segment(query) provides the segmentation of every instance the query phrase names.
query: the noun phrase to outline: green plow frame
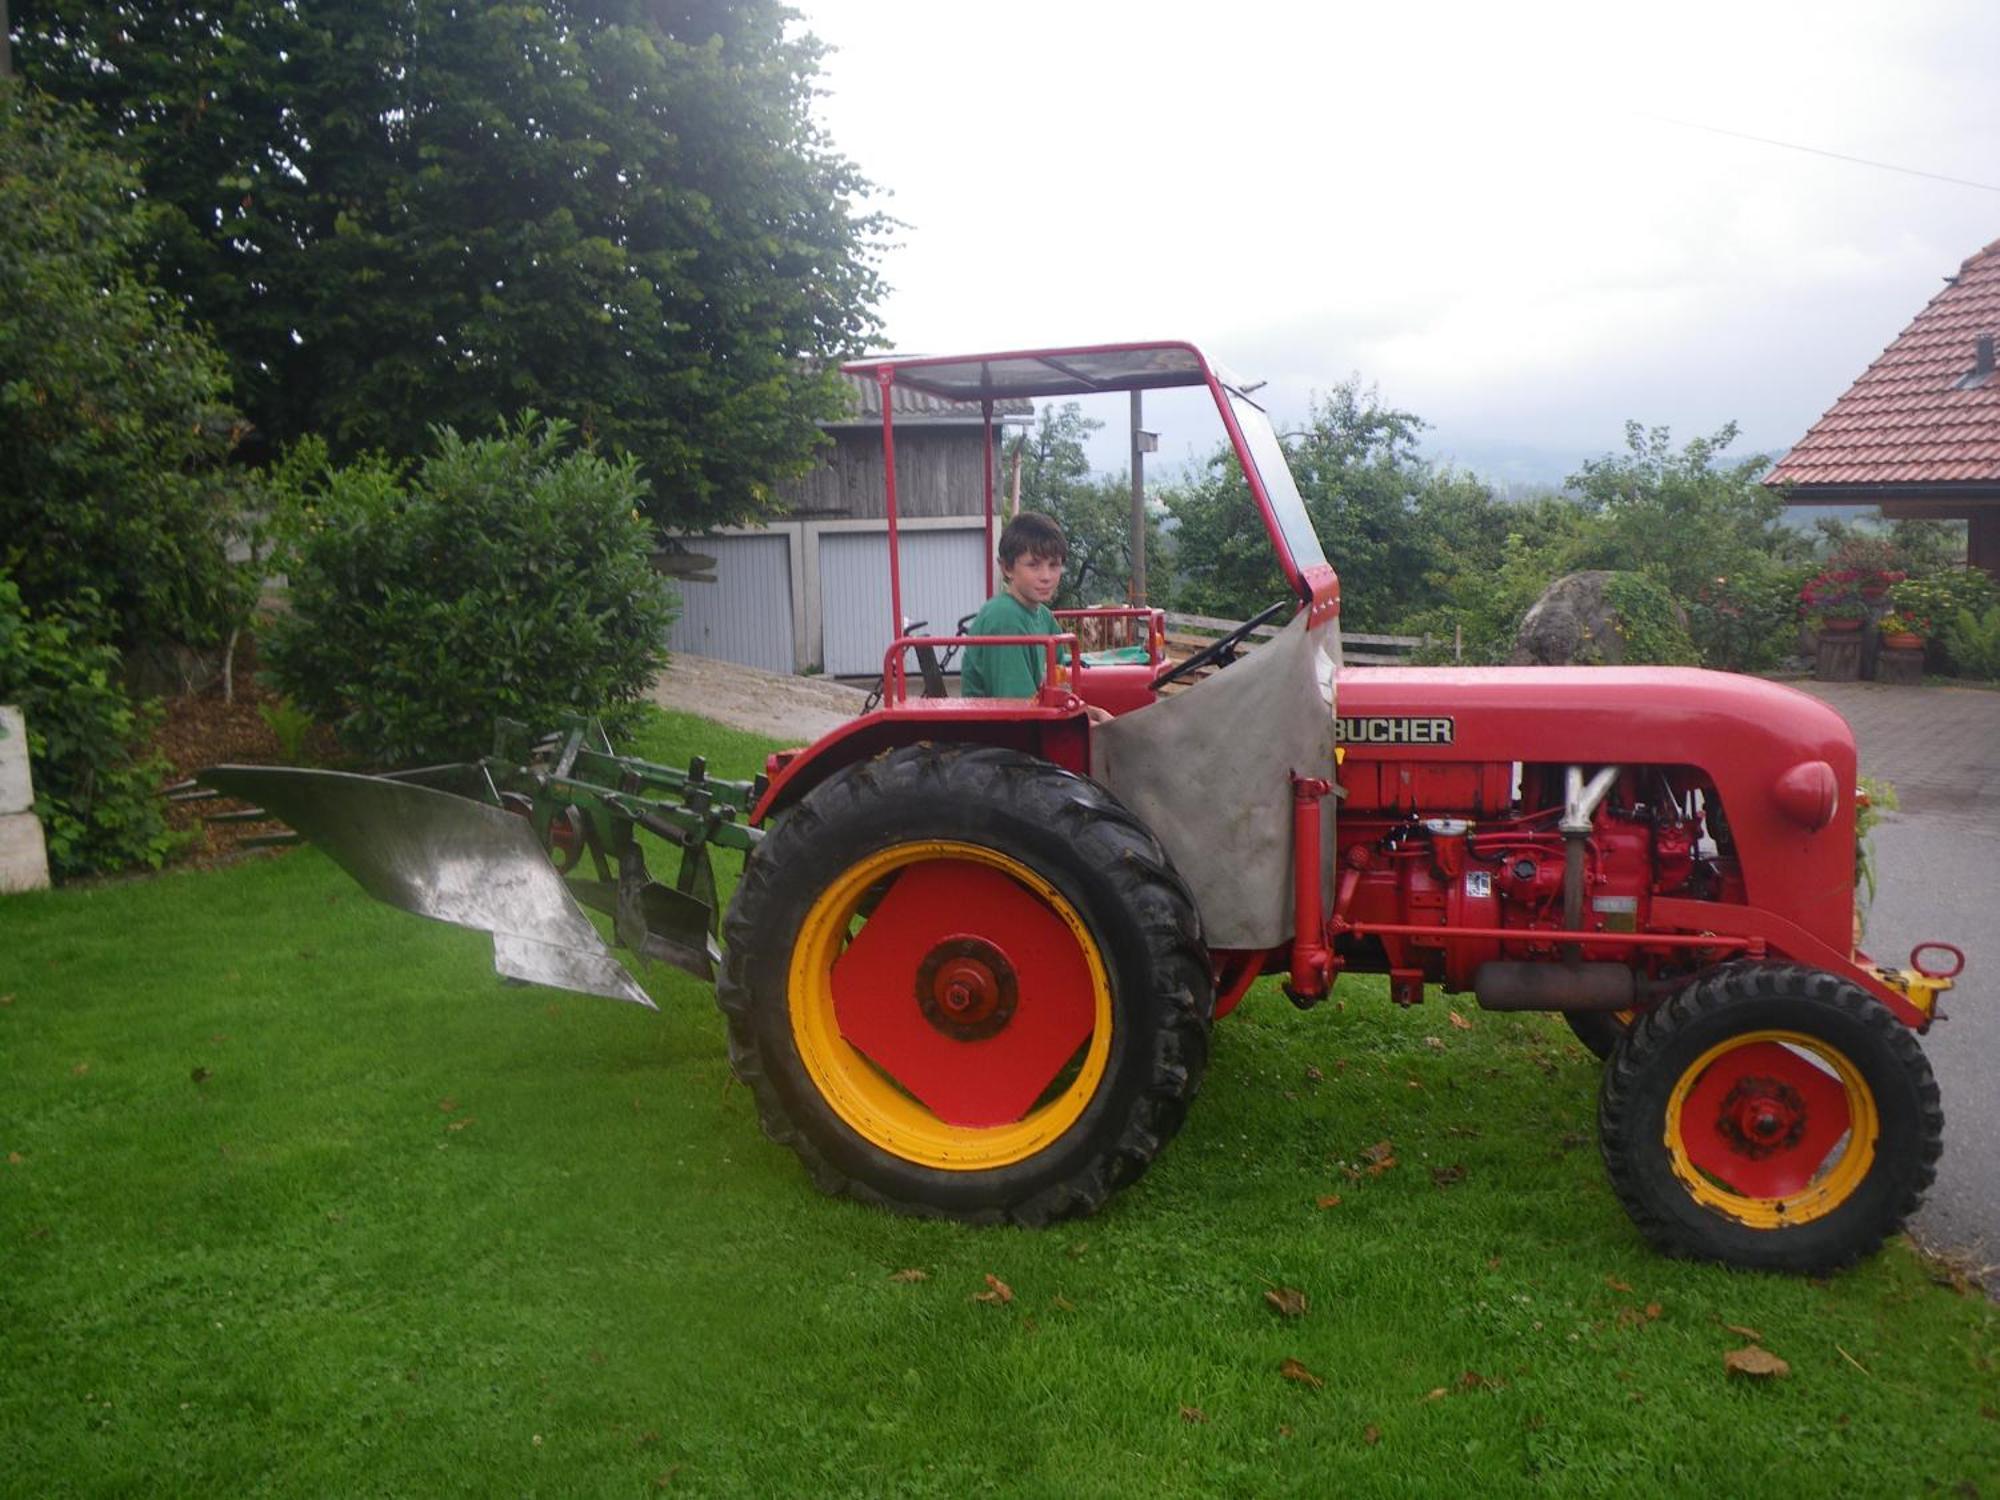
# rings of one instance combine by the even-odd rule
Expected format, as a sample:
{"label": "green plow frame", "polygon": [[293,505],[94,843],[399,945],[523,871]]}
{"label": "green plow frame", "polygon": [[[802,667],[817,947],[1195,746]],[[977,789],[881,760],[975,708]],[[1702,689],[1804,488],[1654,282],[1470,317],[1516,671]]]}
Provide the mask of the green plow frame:
{"label": "green plow frame", "polygon": [[[496,969],[506,977],[653,1006],[653,1001],[606,944],[582,908],[610,915],[617,944],[712,981],[720,962],[719,917],[710,845],[749,852],[763,835],[744,822],[764,784],[711,777],[699,756],[684,771],[616,754],[596,720],[571,719],[556,733],[536,739],[523,724],[501,720],[493,753],[478,760],[379,776],[288,767],[216,766],[195,779],[213,792],[254,804],[249,812],[218,814],[220,820],[274,817],[326,851],[372,896],[409,912],[491,933]],[[678,869],[671,885],[653,878],[639,834],[643,830],[678,850]]]}

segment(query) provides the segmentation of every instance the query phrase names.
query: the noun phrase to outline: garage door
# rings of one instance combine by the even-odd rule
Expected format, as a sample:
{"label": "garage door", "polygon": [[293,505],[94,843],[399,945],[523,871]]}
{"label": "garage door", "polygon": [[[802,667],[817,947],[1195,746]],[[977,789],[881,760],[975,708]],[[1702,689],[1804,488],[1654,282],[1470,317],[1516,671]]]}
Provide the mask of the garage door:
{"label": "garage door", "polygon": [[686,542],[689,550],[716,558],[714,582],[679,581],[681,612],[668,637],[669,649],[786,673],[796,670],[788,540],[783,534],[697,538]]}
{"label": "garage door", "polygon": [[[890,639],[890,596],[886,532],[826,532],[819,539],[824,669],[831,675],[877,675]],[[975,612],[985,602],[985,546],[983,526],[905,531],[900,535],[903,608],[908,618],[928,621],[927,634],[950,634],[958,618]]]}

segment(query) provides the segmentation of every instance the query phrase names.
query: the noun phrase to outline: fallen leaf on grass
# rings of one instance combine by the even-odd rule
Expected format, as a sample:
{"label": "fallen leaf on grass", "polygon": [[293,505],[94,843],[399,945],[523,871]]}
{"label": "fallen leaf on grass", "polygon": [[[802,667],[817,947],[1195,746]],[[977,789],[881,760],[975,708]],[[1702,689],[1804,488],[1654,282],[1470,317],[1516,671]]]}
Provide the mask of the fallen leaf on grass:
{"label": "fallen leaf on grass", "polygon": [[1647,1321],[1657,1321],[1662,1314],[1661,1304],[1654,1302],[1649,1302],[1644,1309],[1644,1315]]}
{"label": "fallen leaf on grass", "polygon": [[14,1004],[17,996],[11,992],[0,996],[0,1006],[10,1006]]}
{"label": "fallen leaf on grass", "polygon": [[1430,1403],[1441,1399],[1447,1395],[1447,1387],[1440,1386],[1432,1389],[1420,1398],[1420,1404]]}
{"label": "fallen leaf on grass", "polygon": [[1723,1324],[1725,1330],[1756,1343],[1761,1342],[1763,1335],[1756,1329],[1745,1325]]}
{"label": "fallen leaf on grass", "polygon": [[984,1277],[988,1290],[973,1294],[971,1300],[996,1305],[1011,1303],[1014,1299],[1014,1293],[1010,1286],[992,1274],[987,1272]]}
{"label": "fallen leaf on grass", "polygon": [[928,1273],[918,1268],[906,1268],[890,1274],[887,1279],[895,1283],[914,1283],[928,1280]]}
{"label": "fallen leaf on grass", "polygon": [[1322,1210],[1341,1205],[1342,1200],[1340,1194],[1325,1194],[1317,1198],[1315,1207]]}
{"label": "fallen leaf on grass", "polygon": [[1286,1358],[1281,1364],[1279,1371],[1282,1378],[1302,1384],[1314,1389],[1322,1389],[1325,1382],[1295,1358]]}
{"label": "fallen leaf on grass", "polygon": [[1282,1316],[1295,1318],[1303,1316],[1308,1310],[1308,1297],[1302,1290],[1289,1287],[1276,1287],[1265,1290],[1264,1296],[1267,1303]]}
{"label": "fallen leaf on grass", "polygon": [[1066,1312],[1075,1312],[1075,1304],[1066,1297],[1059,1294],[1051,1297],[1051,1306],[1058,1310]]}
{"label": "fallen leaf on grass", "polygon": [[1451,1010],[1448,1014],[1450,1023],[1453,1028],[1464,1031],[1470,1031],[1473,1027],[1473,1023],[1455,1010]]}
{"label": "fallen leaf on grass", "polygon": [[1372,1447],[1380,1443],[1381,1437],[1380,1429],[1375,1424],[1368,1424],[1363,1430],[1363,1439],[1366,1444]]}
{"label": "fallen leaf on grass", "polygon": [[1365,1149],[1363,1156],[1370,1163],[1366,1169],[1367,1175],[1378,1176],[1398,1165],[1392,1142],[1384,1139]]}
{"label": "fallen leaf on grass", "polygon": [[1308,1064],[1305,1070],[1305,1077],[1310,1082],[1319,1083],[1324,1081],[1324,1074],[1317,1066]]}
{"label": "fallen leaf on grass", "polygon": [[211,1071],[204,1066],[197,1066],[190,1073],[191,1081],[198,1085],[204,1083],[212,1076]]}
{"label": "fallen leaf on grass", "polygon": [[1179,1414],[1182,1421],[1191,1425],[1207,1424],[1210,1420],[1206,1413],[1199,1407],[1182,1403],[1179,1407]]}
{"label": "fallen leaf on grass", "polygon": [[9,1151],[7,1158],[7,1163],[11,1166],[17,1166],[25,1164],[25,1159],[23,1155],[17,1151]]}
{"label": "fallen leaf on grass", "polygon": [[73,1077],[82,1077],[87,1075],[90,1071],[90,1063],[86,1062],[80,1062],[73,1066],[71,1073]]}
{"label": "fallen leaf on grass", "polygon": [[1607,1275],[1604,1279],[1606,1286],[1612,1290],[1623,1293],[1630,1294],[1634,1291],[1631,1285],[1616,1277]]}
{"label": "fallen leaf on grass", "polygon": [[1497,1377],[1488,1377],[1476,1371],[1468,1370],[1461,1375],[1459,1382],[1460,1387],[1465,1390],[1498,1389],[1504,1388],[1507,1382]]}
{"label": "fallen leaf on grass", "polygon": [[459,1132],[476,1122],[475,1117],[467,1116],[462,1118],[446,1121],[446,1129],[450,1132]]}
{"label": "fallen leaf on grass", "polygon": [[1790,1373],[1788,1364],[1782,1359],[1757,1345],[1753,1344],[1742,1349],[1729,1351],[1724,1354],[1724,1364],[1728,1373],[1762,1380],[1787,1377]]}
{"label": "fallen leaf on grass", "polygon": [[1434,1167],[1429,1172],[1434,1185],[1442,1189],[1460,1183],[1466,1178],[1467,1168],[1462,1164],[1453,1164],[1448,1166]]}
{"label": "fallen leaf on grass", "polygon": [[1445,1044],[1442,1038],[1434,1035],[1428,1035],[1423,1038],[1424,1045],[1433,1050],[1442,1052],[1445,1048]]}
{"label": "fallen leaf on grass", "polygon": [[446,1115],[456,1113],[459,1107],[459,1103],[454,1096],[446,1096],[438,1101],[437,1108]]}

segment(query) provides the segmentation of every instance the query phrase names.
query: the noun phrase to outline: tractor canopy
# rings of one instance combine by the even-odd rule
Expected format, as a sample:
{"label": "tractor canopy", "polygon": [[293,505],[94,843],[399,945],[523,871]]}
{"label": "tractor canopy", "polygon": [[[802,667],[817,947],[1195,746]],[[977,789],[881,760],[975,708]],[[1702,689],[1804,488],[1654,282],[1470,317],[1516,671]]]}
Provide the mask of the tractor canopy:
{"label": "tractor canopy", "polygon": [[[876,379],[887,392],[897,386],[945,399],[987,405],[1011,398],[1047,398],[1200,386],[1208,389],[1265,523],[1285,578],[1304,603],[1324,603],[1335,596],[1336,581],[1267,414],[1248,394],[1259,384],[1242,381],[1188,342],[1162,341],[945,356],[883,355],[847,363],[844,371]],[[894,522],[893,399],[882,401],[890,517]],[[992,499],[989,487],[987,510],[990,523]]]}

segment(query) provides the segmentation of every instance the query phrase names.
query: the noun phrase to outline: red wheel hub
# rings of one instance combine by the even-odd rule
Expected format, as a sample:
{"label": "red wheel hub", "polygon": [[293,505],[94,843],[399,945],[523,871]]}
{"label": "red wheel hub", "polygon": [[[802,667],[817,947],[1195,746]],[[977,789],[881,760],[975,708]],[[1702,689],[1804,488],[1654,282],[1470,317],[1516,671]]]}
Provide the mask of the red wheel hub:
{"label": "red wheel hub", "polygon": [[1729,1051],[1710,1065],[1689,1095],[1681,1117],[1687,1157],[1703,1172],[1742,1196],[1779,1199],[1797,1195],[1812,1183],[1851,1129],[1852,1122],[1846,1094],[1839,1080],[1794,1049],[1773,1041],[1758,1041]]}
{"label": "red wheel hub", "polygon": [[1075,933],[1053,909],[1006,873],[970,860],[921,860],[901,871],[831,969],[835,1017],[844,1039],[941,1120],[958,1126],[991,1126],[1020,1120],[1090,1038],[1096,1021],[1095,989],[1089,963]]}

